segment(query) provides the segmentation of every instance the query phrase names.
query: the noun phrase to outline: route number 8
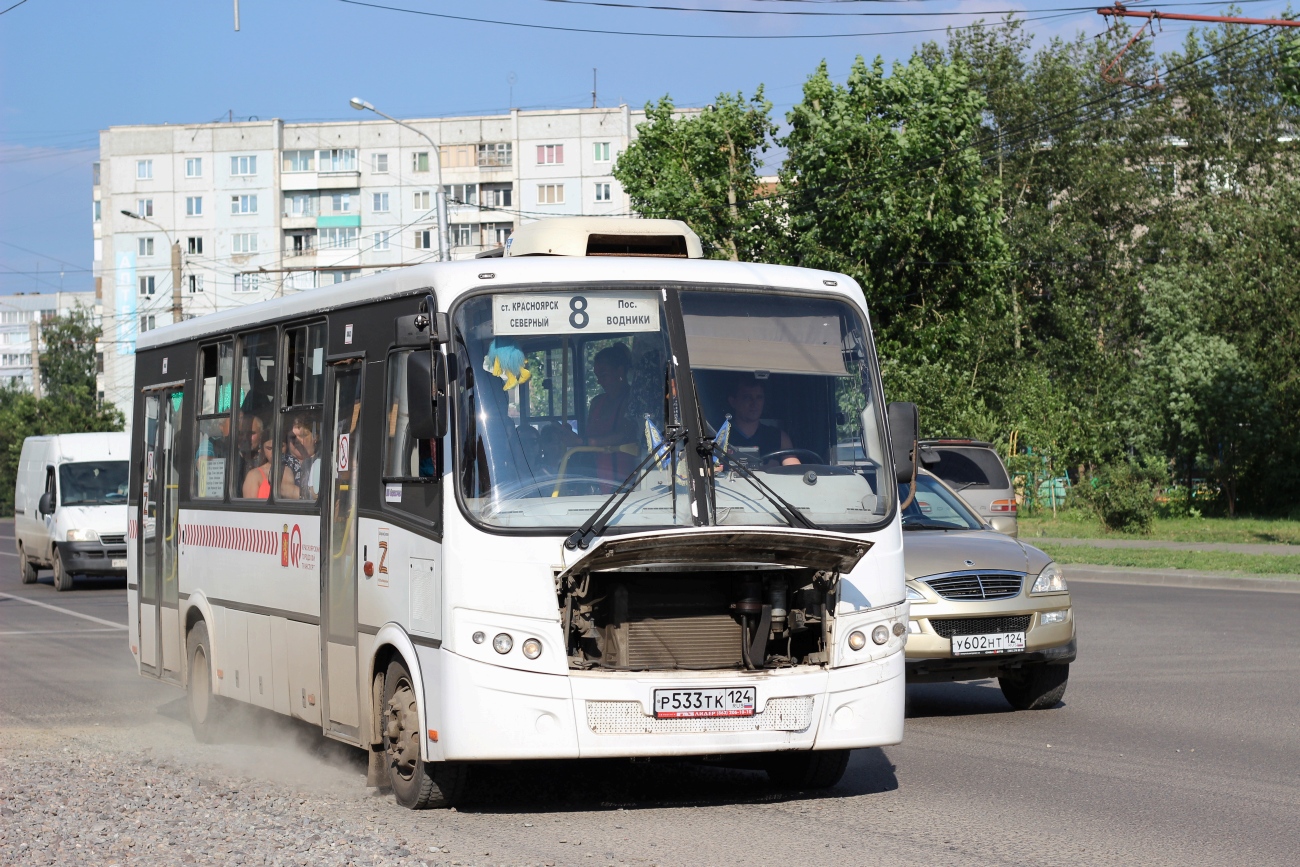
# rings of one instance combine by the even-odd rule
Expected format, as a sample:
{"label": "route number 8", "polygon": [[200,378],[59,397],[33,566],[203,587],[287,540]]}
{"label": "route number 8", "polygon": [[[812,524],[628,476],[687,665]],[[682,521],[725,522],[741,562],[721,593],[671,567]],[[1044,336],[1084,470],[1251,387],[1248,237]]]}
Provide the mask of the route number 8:
{"label": "route number 8", "polygon": [[588,303],[587,299],[582,296],[573,296],[570,301],[569,305],[572,312],[569,317],[569,324],[576,329],[583,329],[589,324],[590,316],[586,311]]}

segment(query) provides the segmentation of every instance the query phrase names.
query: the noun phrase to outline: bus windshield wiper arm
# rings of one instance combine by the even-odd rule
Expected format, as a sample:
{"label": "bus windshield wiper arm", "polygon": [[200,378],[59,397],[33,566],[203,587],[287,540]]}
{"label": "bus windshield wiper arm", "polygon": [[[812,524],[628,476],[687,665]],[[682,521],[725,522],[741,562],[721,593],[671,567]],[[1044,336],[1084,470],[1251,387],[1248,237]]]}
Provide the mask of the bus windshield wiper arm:
{"label": "bus windshield wiper arm", "polygon": [[[774,505],[778,512],[787,522],[791,527],[801,526],[806,529],[821,530],[820,526],[804,515],[794,506],[761,481],[752,471],[739,460],[735,460],[730,463],[731,467],[737,471],[757,490]],[[706,440],[711,452],[722,457],[727,457],[720,447],[714,440]]]}
{"label": "bus windshield wiper arm", "polygon": [[[585,522],[567,538],[564,544],[570,550],[588,547],[592,539],[601,534],[626,499],[642,480],[661,461],[676,452],[679,441],[685,437],[685,432],[679,430],[671,433],[655,448],[651,450],[615,490]],[[670,482],[676,484],[675,479]]]}

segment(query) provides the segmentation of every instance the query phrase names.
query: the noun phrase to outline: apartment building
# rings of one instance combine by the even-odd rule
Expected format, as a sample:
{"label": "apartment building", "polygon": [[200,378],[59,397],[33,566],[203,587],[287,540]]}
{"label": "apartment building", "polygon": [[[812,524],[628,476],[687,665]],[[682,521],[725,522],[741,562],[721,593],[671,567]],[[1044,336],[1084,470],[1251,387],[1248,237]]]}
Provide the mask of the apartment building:
{"label": "apartment building", "polygon": [[[518,224],[555,215],[627,215],[631,204],[611,173],[615,159],[633,138],[645,112],[622,107],[512,112],[504,115],[408,120],[420,134],[381,118],[317,123],[270,121],[113,127],[102,132],[93,188],[94,254],[98,291],[103,300],[106,353],[105,397],[128,412],[135,341],[139,333],[171,322],[177,312],[187,318],[437,258],[436,170],[447,196],[451,256],[463,259],[502,245]],[[180,268],[173,268],[173,245],[179,246]],[[429,143],[424,135],[438,143],[439,164]]]}
{"label": "apartment building", "polygon": [[41,325],[80,306],[95,310],[95,295],[91,292],[33,292],[32,294],[0,295],[0,383],[10,388],[19,388],[25,391],[32,391],[32,333],[36,335],[37,346],[41,345]]}

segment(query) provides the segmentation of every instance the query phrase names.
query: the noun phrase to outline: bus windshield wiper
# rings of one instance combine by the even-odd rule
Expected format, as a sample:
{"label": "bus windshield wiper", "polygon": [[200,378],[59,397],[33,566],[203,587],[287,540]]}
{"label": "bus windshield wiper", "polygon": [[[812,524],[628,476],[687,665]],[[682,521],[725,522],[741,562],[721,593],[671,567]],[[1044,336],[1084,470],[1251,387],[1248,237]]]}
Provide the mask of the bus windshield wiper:
{"label": "bus windshield wiper", "polygon": [[[761,494],[769,500],[791,527],[800,526],[806,529],[818,530],[823,529],[764,483],[740,460],[730,461],[730,467],[740,473]],[[727,457],[715,440],[706,440],[710,452],[722,458]]]}
{"label": "bus windshield wiper", "polygon": [[[675,454],[679,443],[686,435],[685,430],[677,430],[669,433],[662,442],[652,449],[614,491],[581,526],[568,537],[564,544],[570,551],[579,548],[586,549],[593,538],[603,533],[609,522],[630,494],[650,472],[664,460]],[[676,485],[676,479],[670,479],[670,484]]]}

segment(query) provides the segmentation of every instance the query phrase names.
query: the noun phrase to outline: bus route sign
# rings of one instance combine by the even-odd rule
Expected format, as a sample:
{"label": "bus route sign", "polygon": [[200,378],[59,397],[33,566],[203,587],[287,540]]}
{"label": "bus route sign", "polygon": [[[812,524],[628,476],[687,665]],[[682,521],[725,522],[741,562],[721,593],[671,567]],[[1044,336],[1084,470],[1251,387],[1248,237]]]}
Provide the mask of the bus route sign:
{"label": "bus route sign", "polygon": [[617,333],[656,332],[660,330],[659,306],[655,292],[586,292],[563,294],[513,294],[492,296],[494,334],[515,336],[595,333],[600,334]]}

